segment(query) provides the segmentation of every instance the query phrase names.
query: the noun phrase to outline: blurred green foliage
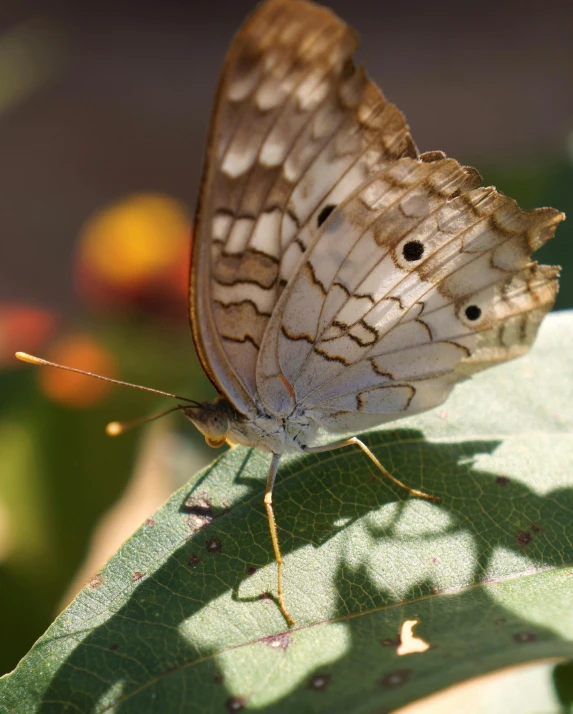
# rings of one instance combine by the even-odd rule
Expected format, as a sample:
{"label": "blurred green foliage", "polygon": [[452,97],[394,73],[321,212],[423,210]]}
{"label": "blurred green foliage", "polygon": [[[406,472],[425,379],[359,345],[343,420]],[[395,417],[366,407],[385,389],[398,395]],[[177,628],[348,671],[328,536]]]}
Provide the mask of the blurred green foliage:
{"label": "blurred green foliage", "polygon": [[[0,563],[0,629],[3,645],[0,649],[0,672],[11,670],[57,614],[56,608],[75,571],[85,556],[90,535],[97,520],[117,499],[131,476],[138,444],[145,434],[145,429],[135,430],[112,440],[104,434],[104,424],[113,419],[128,419],[148,414],[170,405],[163,399],[118,386],[104,402],[88,409],[73,409],[58,405],[44,397],[37,385],[38,368],[24,366],[17,369],[0,371],[0,499],[4,507],[6,523],[5,544],[0,544],[0,552],[8,550]],[[83,325],[118,358],[122,379],[202,399],[213,395],[195,356],[188,330],[164,330],[142,323],[108,321],[100,324]],[[186,432],[195,448],[204,449],[203,440],[189,424]],[[185,421],[179,417],[182,429],[186,427]]]}

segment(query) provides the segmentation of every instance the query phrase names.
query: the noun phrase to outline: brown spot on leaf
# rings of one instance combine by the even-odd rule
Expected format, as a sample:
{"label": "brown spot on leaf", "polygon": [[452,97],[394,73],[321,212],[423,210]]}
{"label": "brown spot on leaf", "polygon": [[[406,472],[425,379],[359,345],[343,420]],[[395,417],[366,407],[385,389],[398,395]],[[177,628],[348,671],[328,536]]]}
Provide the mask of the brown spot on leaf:
{"label": "brown spot on leaf", "polygon": [[518,544],[523,547],[531,543],[533,538],[530,532],[526,531],[522,531],[517,534],[516,539]]}
{"label": "brown spot on leaf", "polygon": [[259,595],[259,600],[264,601],[270,602],[274,602],[274,600],[271,594],[267,592],[264,592]]}
{"label": "brown spot on leaf", "polygon": [[384,675],[380,681],[381,685],[387,687],[391,687],[400,686],[406,683],[412,673],[412,669],[402,669],[400,670],[395,670]]}
{"label": "brown spot on leaf", "polygon": [[116,651],[119,647],[120,646],[116,643],[114,643],[110,645],[109,648],[110,651]]}
{"label": "brown spot on leaf", "polygon": [[544,529],[533,522],[532,522],[530,526],[531,530],[535,533],[543,533],[545,532]]}
{"label": "brown spot on leaf", "polygon": [[439,559],[437,557],[433,556],[430,558],[430,562],[432,565],[436,565],[439,563]]}
{"label": "brown spot on leaf", "polygon": [[288,632],[287,632],[265,638],[262,641],[269,647],[273,649],[281,650],[286,651],[289,645],[290,640]]}
{"label": "brown spot on leaf", "polygon": [[210,538],[206,543],[205,547],[208,552],[213,553],[220,553],[222,550],[222,544],[219,538]]}
{"label": "brown spot on leaf", "polygon": [[215,517],[212,508],[211,503],[204,497],[192,495],[188,497],[182,508],[189,514],[187,522],[190,531],[193,534],[210,524]]}
{"label": "brown spot on leaf", "polygon": [[210,501],[205,496],[192,494],[193,495],[188,496],[182,507],[184,511],[191,513],[191,512],[199,514],[212,514],[212,506]]}
{"label": "brown spot on leaf", "polygon": [[241,697],[230,697],[225,703],[226,708],[230,712],[237,712],[242,710],[247,702],[247,698]]}
{"label": "brown spot on leaf", "polygon": [[147,526],[148,525],[150,526],[154,526],[156,525],[156,521],[155,520],[151,518],[147,518],[145,522]]}
{"label": "brown spot on leaf", "polygon": [[382,639],[380,642],[381,645],[385,647],[396,647],[396,648],[400,646],[401,642],[400,636],[399,635],[394,639]]}
{"label": "brown spot on leaf", "polygon": [[529,643],[537,640],[537,636],[535,633],[527,632],[521,632],[513,635],[514,641],[521,644],[525,643]]}
{"label": "brown spot on leaf", "polygon": [[92,590],[97,590],[103,583],[103,578],[101,574],[97,572],[88,582],[88,587]]}
{"label": "brown spot on leaf", "polygon": [[224,675],[222,674],[218,674],[213,677],[213,681],[217,684],[223,684],[225,680]]}
{"label": "brown spot on leaf", "polygon": [[248,566],[245,571],[248,576],[251,576],[257,572],[257,568],[254,566]]}
{"label": "brown spot on leaf", "polygon": [[193,514],[190,514],[187,520],[188,527],[192,534],[194,534],[211,523],[212,519],[206,517]]}
{"label": "brown spot on leaf", "polygon": [[188,559],[188,565],[192,567],[196,567],[201,561],[201,558],[196,554],[191,554]]}
{"label": "brown spot on leaf", "polygon": [[500,476],[496,478],[496,483],[501,486],[506,486],[509,482],[510,481],[509,478],[501,476]]}
{"label": "brown spot on leaf", "polygon": [[144,577],[144,574],[140,571],[134,571],[132,575],[133,582],[137,582],[140,580]]}
{"label": "brown spot on leaf", "polygon": [[327,673],[316,674],[309,682],[308,688],[314,691],[324,691],[330,683],[331,679],[331,675]]}

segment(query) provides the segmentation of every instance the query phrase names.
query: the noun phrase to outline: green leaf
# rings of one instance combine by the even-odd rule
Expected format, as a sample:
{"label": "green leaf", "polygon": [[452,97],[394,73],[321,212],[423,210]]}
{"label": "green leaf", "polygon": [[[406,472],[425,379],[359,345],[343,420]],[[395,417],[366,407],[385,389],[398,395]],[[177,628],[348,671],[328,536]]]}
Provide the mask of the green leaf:
{"label": "green leaf", "polygon": [[[287,459],[280,467],[274,498],[283,553],[286,600],[298,624],[289,632],[275,602],[263,594],[276,591],[276,573],[262,500],[269,455],[242,448],[232,449],[178,492],[123,547],[48,630],[14,672],[0,681],[0,712],[116,712],[224,712],[250,708],[273,712],[385,712],[473,676],[511,665],[549,658],[573,658],[573,438],[573,312],[550,315],[530,356],[483,373],[457,388],[446,404],[432,412],[365,435],[364,439],[391,472],[413,486],[442,497],[439,505],[412,498],[376,475],[367,459],[355,448]],[[428,651],[400,655],[396,641],[404,620],[418,620],[413,634],[430,644]],[[568,698],[556,674],[561,700]]]}

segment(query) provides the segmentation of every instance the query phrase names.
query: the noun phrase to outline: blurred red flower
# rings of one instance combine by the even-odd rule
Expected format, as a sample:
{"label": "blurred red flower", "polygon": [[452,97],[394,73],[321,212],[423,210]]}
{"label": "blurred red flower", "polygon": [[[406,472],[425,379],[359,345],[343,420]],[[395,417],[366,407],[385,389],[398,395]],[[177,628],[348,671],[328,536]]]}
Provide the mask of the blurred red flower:
{"label": "blurred red flower", "polygon": [[18,304],[2,304],[0,308],[0,365],[12,365],[21,364],[15,359],[14,354],[17,350],[33,353],[43,346],[53,334],[58,323],[58,318],[54,312],[33,306]]}
{"label": "blurred red flower", "polygon": [[[108,382],[60,369],[41,366],[38,377],[41,389],[46,396],[63,405],[74,408],[90,407],[103,401],[114,386]],[[111,353],[91,336],[83,333],[76,333],[65,336],[52,345],[47,354],[47,359],[65,365],[115,379],[118,372],[115,360]]]}

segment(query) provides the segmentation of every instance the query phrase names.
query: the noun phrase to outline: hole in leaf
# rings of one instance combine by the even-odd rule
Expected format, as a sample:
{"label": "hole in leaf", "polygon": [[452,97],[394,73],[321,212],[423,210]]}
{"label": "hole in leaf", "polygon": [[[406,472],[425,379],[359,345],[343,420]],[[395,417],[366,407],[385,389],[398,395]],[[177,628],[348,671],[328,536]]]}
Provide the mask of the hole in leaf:
{"label": "hole in leaf", "polygon": [[400,644],[396,651],[399,656],[401,656],[413,653],[419,653],[427,651],[430,647],[430,644],[421,638],[414,635],[413,633],[414,627],[418,624],[419,620],[417,619],[413,619],[409,620],[406,620],[402,623],[400,635]]}

